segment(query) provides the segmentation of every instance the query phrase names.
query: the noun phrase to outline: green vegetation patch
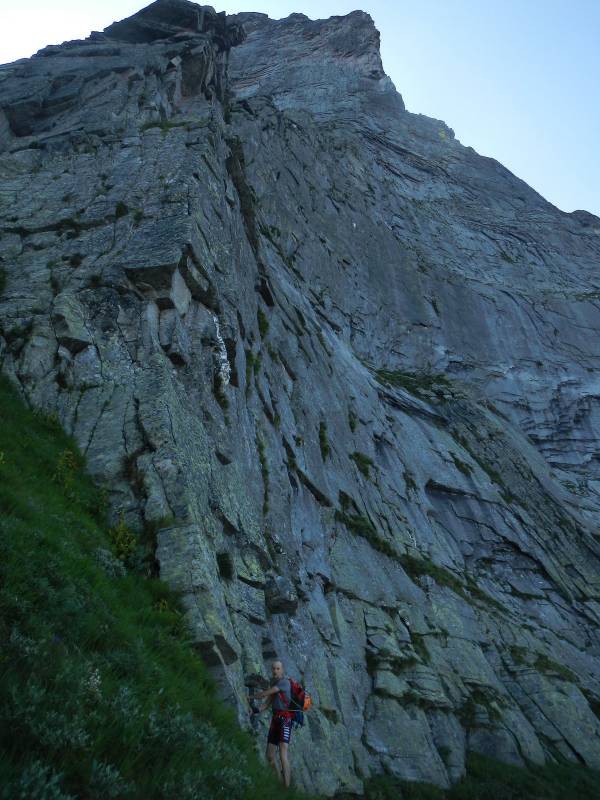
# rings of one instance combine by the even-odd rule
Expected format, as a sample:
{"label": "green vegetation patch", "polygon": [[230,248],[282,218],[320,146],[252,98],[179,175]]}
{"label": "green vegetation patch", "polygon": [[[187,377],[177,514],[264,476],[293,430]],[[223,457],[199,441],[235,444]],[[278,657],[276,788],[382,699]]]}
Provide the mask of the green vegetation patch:
{"label": "green vegetation patch", "polygon": [[107,500],[86,475],[84,461],[73,440],[63,433],[55,417],[29,411],[5,380],[0,380],[0,527],[2,550],[0,567],[0,779],[4,798],[144,798],[279,798],[282,792],[273,775],[258,761],[251,738],[238,728],[234,713],[217,701],[212,680],[192,646],[179,599],[164,583],[125,569],[134,537],[122,519],[109,534],[102,518]]}
{"label": "green vegetation patch", "polygon": [[262,308],[258,307],[257,312],[257,318],[259,330],[261,337],[263,338],[267,335],[269,328],[269,322]]}
{"label": "green vegetation patch", "polygon": [[245,158],[241,140],[237,137],[226,140],[231,152],[226,160],[226,168],[238,194],[243,223],[249,243],[255,255],[258,256],[259,250],[258,228],[256,217],[256,195],[253,188],[247,181],[245,171]]}
{"label": "green vegetation patch", "polygon": [[455,465],[462,473],[468,477],[470,477],[473,471],[473,467],[468,463],[463,461],[457,456],[453,453],[450,453]]}
{"label": "green vegetation patch", "polygon": [[417,578],[423,576],[431,577],[439,585],[448,587],[461,596],[465,596],[464,586],[461,580],[450,571],[433,563],[430,559],[422,558],[418,558],[408,554],[403,554],[398,559],[409,576]]}
{"label": "green vegetation patch", "polygon": [[246,361],[246,390],[248,390],[251,379],[253,369],[254,359],[255,357],[253,351],[249,349],[245,349]]}
{"label": "green vegetation patch", "polygon": [[348,420],[349,426],[352,432],[355,432],[357,425],[358,421],[358,417],[355,411],[351,409],[348,413]]}
{"label": "green vegetation patch", "polygon": [[460,707],[457,713],[463,725],[468,729],[482,725],[478,720],[478,706],[486,710],[489,722],[498,722],[501,718],[501,713],[500,708],[506,706],[506,701],[494,690],[490,687],[479,687],[474,689],[470,695]]}
{"label": "green vegetation patch", "polygon": [[[514,502],[521,503],[518,497],[513,494],[507,486],[499,472],[493,467],[473,449],[466,437],[454,428],[451,432],[454,438],[472,457],[487,474],[491,481],[499,487],[499,492],[505,503],[510,504]],[[465,470],[458,464],[460,460],[452,453],[455,464],[463,471]],[[471,467],[463,462],[460,462],[471,471]]]}
{"label": "green vegetation patch", "polygon": [[395,549],[386,539],[382,538],[368,518],[363,515],[349,513],[345,510],[336,509],[334,516],[336,521],[340,522],[349,530],[353,533],[367,540],[374,549],[379,551],[392,558],[397,558],[398,555]]}
{"label": "green vegetation patch", "polygon": [[509,646],[509,651],[512,659],[515,664],[523,665],[527,665],[530,663],[529,652],[527,648],[515,645]]}
{"label": "green vegetation patch", "polygon": [[263,514],[267,513],[269,509],[269,471],[264,440],[261,434],[257,432],[256,435],[256,442],[263,481],[264,490],[263,491]]}
{"label": "green vegetation patch", "polygon": [[505,261],[512,264],[516,263],[516,259],[510,254],[507,252],[501,249],[500,253],[500,257]]}
{"label": "green vegetation patch", "polygon": [[385,385],[403,388],[414,394],[419,394],[423,392],[433,392],[442,398],[445,393],[452,392],[453,388],[451,381],[442,373],[431,373],[423,371],[419,372],[405,372],[397,370],[375,369],[374,372],[375,376],[379,382]]}
{"label": "green vegetation patch", "polygon": [[435,564],[430,559],[423,557],[416,557],[406,553],[398,556],[398,559],[409,576],[416,578],[423,576],[431,577],[438,585],[447,587],[470,603],[475,599],[488,606],[492,607],[501,612],[506,612],[506,608],[498,601],[478,586],[474,578],[470,575],[465,575],[464,581],[452,572],[446,568]]}
{"label": "green vegetation patch", "polygon": [[539,672],[550,674],[557,674],[566,681],[577,683],[577,679],[573,672],[566,667],[549,658],[548,656],[541,654],[536,657],[533,667]]}
{"label": "green vegetation patch", "polygon": [[116,205],[115,212],[115,218],[118,219],[125,216],[129,215],[129,209],[127,205],[122,201],[118,201]]}
{"label": "green vegetation patch", "polygon": [[370,476],[370,468],[375,466],[374,462],[365,454],[358,451],[353,451],[349,456],[355,463],[360,472],[367,478],[371,477]]}
{"label": "green vegetation patch", "polygon": [[319,440],[320,448],[323,460],[325,460],[329,456],[330,452],[330,446],[327,433],[327,427],[325,422],[321,421],[319,425]]}
{"label": "green vegetation patch", "polygon": [[245,349],[246,359],[245,386],[246,397],[248,397],[252,389],[252,374],[255,378],[259,375],[262,363],[262,358],[260,353],[254,354],[251,349]]}
{"label": "green vegetation patch", "polygon": [[431,661],[431,657],[425,641],[426,637],[425,635],[411,632],[411,645],[423,663],[428,663]]}
{"label": "green vegetation patch", "polygon": [[504,613],[506,612],[506,607],[482,589],[479,586],[475,580],[471,575],[466,575],[466,585],[468,590],[472,597],[489,606],[493,607],[497,610]]}
{"label": "green vegetation patch", "polygon": [[600,800],[600,773],[572,763],[555,763],[542,766],[531,765],[528,769],[506,764],[472,752],[468,757],[466,777],[447,790],[425,783],[400,781],[390,776],[378,776],[369,780],[365,787],[364,800]]}

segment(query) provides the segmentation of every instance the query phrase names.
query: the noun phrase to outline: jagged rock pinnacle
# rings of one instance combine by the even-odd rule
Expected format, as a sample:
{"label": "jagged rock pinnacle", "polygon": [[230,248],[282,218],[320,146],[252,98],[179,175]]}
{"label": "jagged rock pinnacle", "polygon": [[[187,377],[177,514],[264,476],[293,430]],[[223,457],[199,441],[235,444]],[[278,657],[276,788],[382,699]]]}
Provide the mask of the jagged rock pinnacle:
{"label": "jagged rock pinnacle", "polygon": [[230,66],[232,87],[239,98],[260,94],[270,96],[279,108],[301,107],[323,116],[358,114],[394,114],[404,109],[402,99],[383,70],[380,54],[380,36],[369,14],[356,10],[344,17],[333,17],[323,20],[311,20],[299,13],[280,20],[273,20],[262,14],[241,13],[229,18],[243,24],[248,36],[243,47],[232,52]]}
{"label": "jagged rock pinnacle", "polygon": [[217,13],[211,6],[202,6],[187,0],[158,0],[128,18],[112,24],[103,31],[108,38],[131,43],[145,43],[184,34],[209,33],[220,45],[224,50],[241,42],[243,38],[243,29],[227,21],[225,12]]}

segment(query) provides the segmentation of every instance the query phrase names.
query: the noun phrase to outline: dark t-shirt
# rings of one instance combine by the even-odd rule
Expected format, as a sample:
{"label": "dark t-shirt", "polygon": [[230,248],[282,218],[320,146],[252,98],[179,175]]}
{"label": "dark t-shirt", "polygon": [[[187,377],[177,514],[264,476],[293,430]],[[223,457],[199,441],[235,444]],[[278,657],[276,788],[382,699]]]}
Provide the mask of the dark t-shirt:
{"label": "dark t-shirt", "polygon": [[272,685],[275,686],[280,690],[284,692],[286,699],[285,705],[278,694],[274,695],[274,698],[272,702],[272,708],[274,711],[283,710],[288,710],[291,697],[291,686],[288,678],[283,678]]}

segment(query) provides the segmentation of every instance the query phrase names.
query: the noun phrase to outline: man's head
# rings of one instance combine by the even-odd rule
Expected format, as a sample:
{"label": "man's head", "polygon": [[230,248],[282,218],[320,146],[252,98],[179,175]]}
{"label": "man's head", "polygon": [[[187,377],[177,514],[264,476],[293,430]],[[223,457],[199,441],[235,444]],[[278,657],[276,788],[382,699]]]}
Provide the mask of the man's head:
{"label": "man's head", "polygon": [[280,660],[276,660],[272,662],[271,670],[272,668],[272,677],[276,680],[280,680],[284,675],[284,671],[282,662]]}

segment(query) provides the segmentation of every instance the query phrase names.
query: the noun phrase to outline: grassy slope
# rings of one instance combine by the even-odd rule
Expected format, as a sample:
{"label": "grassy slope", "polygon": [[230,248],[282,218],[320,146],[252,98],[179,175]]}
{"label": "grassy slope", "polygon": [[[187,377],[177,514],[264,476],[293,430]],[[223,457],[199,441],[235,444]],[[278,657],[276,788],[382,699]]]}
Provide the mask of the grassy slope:
{"label": "grassy slope", "polygon": [[397,782],[388,777],[375,778],[370,781],[364,800],[600,800],[600,774],[571,763],[549,764],[543,767],[532,766],[528,769],[515,767],[472,753],[468,761],[468,775],[447,791],[428,784]]}
{"label": "grassy slope", "polygon": [[[239,730],[232,714],[217,701],[207,672],[189,645],[176,598],[162,582],[125,571],[115,552],[136,563],[127,529],[109,532],[102,523],[104,498],[84,474],[82,457],[54,420],[27,410],[4,380],[0,379],[0,754],[0,797],[10,800],[62,800],[72,796],[95,800],[111,798],[165,798],[181,800],[221,798],[281,798],[281,790],[257,759],[250,738]],[[448,792],[423,784],[398,783],[387,777],[371,779],[365,798],[375,800],[600,800],[600,775],[569,764],[523,770],[472,755],[467,777]],[[284,796],[298,800],[302,795],[289,792]]]}
{"label": "grassy slope", "polygon": [[0,380],[0,721],[0,797],[57,799],[72,796],[91,798],[276,798],[282,793],[270,772],[257,759],[251,738],[240,731],[232,713],[218,702],[203,664],[190,648],[176,598],[162,582],[127,571],[114,554],[128,549],[126,529],[116,540],[102,523],[103,497],[84,474],[82,457],[54,420],[28,411],[4,380]]}

